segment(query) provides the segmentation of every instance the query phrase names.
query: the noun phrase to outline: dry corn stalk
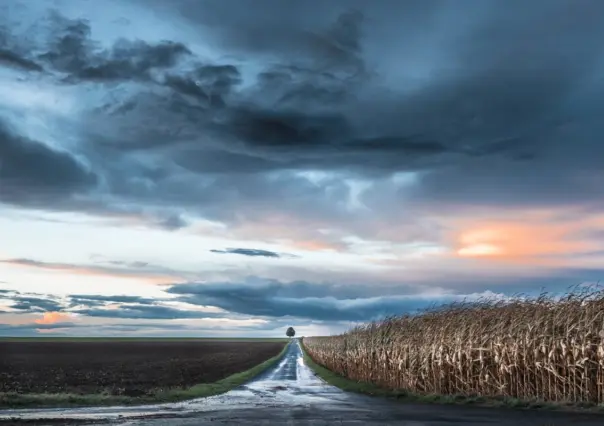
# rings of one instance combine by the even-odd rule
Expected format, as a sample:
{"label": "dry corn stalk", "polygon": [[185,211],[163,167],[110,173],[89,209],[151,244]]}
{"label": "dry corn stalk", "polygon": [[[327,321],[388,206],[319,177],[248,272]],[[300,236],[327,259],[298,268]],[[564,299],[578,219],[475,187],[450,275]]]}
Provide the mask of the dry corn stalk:
{"label": "dry corn stalk", "polygon": [[578,401],[604,403],[604,291],[600,289],[580,289],[576,288],[561,299],[555,299],[544,294],[535,299],[520,299],[453,304],[417,315],[393,316],[380,321],[357,327],[339,336],[303,338],[303,343],[310,356],[318,363],[352,380],[369,382],[388,388],[420,393],[428,393],[497,396],[554,401]]}

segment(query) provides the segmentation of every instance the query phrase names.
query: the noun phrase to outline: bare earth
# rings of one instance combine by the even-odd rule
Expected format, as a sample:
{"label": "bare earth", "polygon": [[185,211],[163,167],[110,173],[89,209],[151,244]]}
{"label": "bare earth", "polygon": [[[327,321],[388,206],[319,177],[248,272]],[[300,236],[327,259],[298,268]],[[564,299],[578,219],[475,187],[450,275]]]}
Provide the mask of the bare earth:
{"label": "bare earth", "polygon": [[135,426],[144,425],[160,426],[259,425],[391,425],[424,426],[505,425],[509,426],[592,425],[604,425],[604,415],[553,412],[521,411],[472,407],[404,404],[386,400],[346,393],[323,382],[304,364],[300,348],[297,344],[292,344],[281,363],[253,381],[223,395],[179,403],[142,407],[113,407],[85,409],[24,410],[0,411],[0,423],[17,420],[32,422],[36,424],[62,424],[70,422],[92,422],[104,425],[124,424]]}
{"label": "bare earth", "polygon": [[140,341],[0,341],[0,392],[37,393],[60,393],[91,394],[104,392],[114,395],[141,396],[162,389],[185,388],[201,383],[212,383],[239,372],[247,370],[278,354],[285,347],[283,342],[217,341],[203,340],[164,341],[160,340]]}

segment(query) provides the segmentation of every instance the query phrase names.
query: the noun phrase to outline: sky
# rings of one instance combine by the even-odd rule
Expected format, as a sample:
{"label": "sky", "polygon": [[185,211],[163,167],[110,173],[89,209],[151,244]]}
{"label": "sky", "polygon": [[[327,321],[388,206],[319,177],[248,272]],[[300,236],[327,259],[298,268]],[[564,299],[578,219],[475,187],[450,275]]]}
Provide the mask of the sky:
{"label": "sky", "polygon": [[464,0],[462,8],[458,0],[169,0],[3,0],[0,4],[0,336],[283,336],[288,325],[307,336],[339,333],[358,323],[456,301],[564,291],[572,286],[598,283],[604,276],[604,160],[604,44],[604,2],[597,0]]}

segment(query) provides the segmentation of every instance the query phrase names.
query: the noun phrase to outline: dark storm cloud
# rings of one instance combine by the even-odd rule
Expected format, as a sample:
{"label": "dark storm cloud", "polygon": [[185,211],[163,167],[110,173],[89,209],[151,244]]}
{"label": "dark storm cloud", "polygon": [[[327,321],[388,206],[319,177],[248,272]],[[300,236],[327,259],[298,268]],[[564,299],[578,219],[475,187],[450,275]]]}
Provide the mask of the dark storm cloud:
{"label": "dark storm cloud", "polygon": [[329,321],[365,321],[390,315],[412,313],[457,301],[497,298],[503,295],[522,294],[536,297],[544,288],[556,295],[562,295],[572,287],[585,282],[600,282],[604,273],[601,269],[581,269],[567,270],[560,268],[551,271],[532,275],[476,277],[472,271],[464,270],[454,273],[438,273],[429,283],[437,282],[440,288],[433,288],[434,293],[429,295],[418,293],[422,287],[411,285],[415,280],[400,278],[389,286],[375,281],[370,285],[358,283],[353,285],[350,279],[341,284],[325,282],[315,283],[304,281],[286,282],[253,278],[240,282],[185,283],[173,285],[165,291],[176,296],[181,301],[202,306],[215,306],[233,313],[271,318],[275,321],[282,317],[290,317]]}
{"label": "dark storm cloud", "polygon": [[265,158],[253,153],[220,151],[219,149],[213,149],[203,150],[204,155],[200,155],[200,151],[194,148],[185,149],[175,157],[176,163],[187,169],[197,173],[218,174],[229,174],[244,175],[257,174],[269,171],[277,170],[283,167],[287,168],[289,166],[295,167],[297,163],[290,161],[277,161]]}
{"label": "dark storm cloud", "polygon": [[26,312],[38,312],[57,311],[63,309],[63,304],[55,300],[50,299],[46,298],[22,296],[12,296],[10,299],[13,303],[9,306],[13,309]]}
{"label": "dark storm cloud", "polygon": [[416,294],[417,288],[409,287],[402,282],[391,288],[380,288],[375,294],[364,286],[336,285],[328,283],[317,284],[301,281],[286,283],[275,280],[250,280],[239,283],[194,283],[178,284],[166,289],[167,293],[178,295],[183,302],[205,306],[215,306],[233,313],[271,318],[275,321],[282,317],[330,321],[366,321],[392,315],[411,314],[449,304],[453,302],[497,299],[503,295],[521,294],[536,297],[545,288],[554,296],[563,296],[570,288],[588,282],[593,283],[601,281],[603,270],[578,269],[572,271],[561,269],[535,276],[505,277],[490,277],[485,280],[490,291],[484,292],[485,278],[480,278],[481,282],[470,272],[465,271],[451,276],[443,276],[441,282],[450,291],[428,295]]}
{"label": "dark storm cloud", "polygon": [[87,81],[109,82],[123,80],[150,80],[152,70],[157,69],[165,69],[174,66],[181,57],[191,53],[184,44],[175,42],[167,41],[151,44],[141,40],[119,40],[109,49],[100,49],[91,37],[91,30],[90,21],[83,19],[70,20],[57,13],[52,13],[50,19],[54,31],[47,45],[49,49],[40,55],[40,59],[48,63],[51,67],[68,75],[66,80],[70,82]]}
{"label": "dark storm cloud", "polygon": [[296,66],[279,65],[268,69],[260,73],[257,78],[258,89],[271,95],[276,105],[311,105],[319,102],[324,105],[335,105],[347,100],[351,100],[350,83],[329,72],[318,72],[312,69]]}
{"label": "dark storm cloud", "polygon": [[[331,10],[323,16],[335,16],[338,6],[276,6],[272,13],[283,13],[274,22],[293,22],[292,26],[262,27],[233,11],[214,6],[224,23],[215,36],[245,52],[269,51],[283,55],[284,65],[270,68],[259,76],[257,101],[232,109],[219,129],[226,135],[245,141],[245,150],[228,154],[235,162],[234,171],[316,168],[339,171],[358,165],[364,172],[421,169],[429,170],[415,196],[423,202],[483,199],[487,203],[577,202],[601,195],[602,187],[596,185],[601,155],[597,136],[602,130],[595,118],[602,109],[602,86],[595,77],[602,66],[602,49],[592,34],[602,32],[595,14],[585,11],[602,9],[598,2],[586,2],[585,8],[566,14],[566,2],[524,5],[522,14],[516,13],[520,3],[501,4],[489,3],[464,16],[440,4],[405,2],[409,22],[416,13],[418,24],[409,23],[397,33],[393,21],[384,17],[386,6],[362,10],[372,18],[349,22],[349,28],[365,28],[349,32],[359,41],[352,51],[376,69],[371,76],[341,78],[332,65],[318,66],[311,51],[295,49],[303,43],[292,35],[301,30],[294,15],[307,24],[315,10]],[[417,85],[403,78],[388,91],[378,89],[382,73],[384,78],[407,62],[412,68],[413,56],[394,61],[395,52],[378,39],[378,34],[390,34],[403,51],[413,50],[410,40],[422,39],[422,25],[437,15],[443,19],[436,32],[447,40],[437,47],[426,46],[422,60],[435,60],[438,73]],[[218,167],[212,160],[213,152],[187,150],[185,164],[198,173]],[[288,65],[287,49],[307,59],[306,67]],[[269,39],[257,34],[272,31],[283,36]],[[259,35],[256,44],[246,41],[250,35]],[[404,93],[400,90],[406,83],[412,88]],[[218,162],[228,171],[229,162]],[[195,19],[194,10],[186,18]]]}
{"label": "dark storm cloud", "polygon": [[[265,2],[262,8],[257,8],[256,3],[245,0],[237,2],[237,8],[218,4],[199,4],[185,0],[173,2],[172,9],[180,13],[185,20],[195,25],[200,25],[210,29],[208,36],[223,49],[256,56],[266,54],[289,58],[298,57],[305,59],[311,59],[323,67],[335,68],[363,72],[363,65],[360,55],[362,48],[361,40],[364,16],[359,4],[350,2],[331,2],[327,4],[315,1],[296,4],[286,4],[276,1]],[[156,2],[160,7],[162,2]],[[385,7],[393,6],[384,4]]]}
{"label": "dark storm cloud", "polygon": [[220,250],[214,249],[209,251],[214,253],[223,254],[235,254],[247,256],[252,257],[267,257],[271,258],[292,257],[292,255],[288,254],[284,254],[266,250],[259,249],[237,248],[227,248],[229,249]]}
{"label": "dark storm cloud", "polygon": [[389,315],[413,312],[433,305],[438,302],[447,300],[447,296],[432,298],[394,296],[367,298],[338,298],[328,295],[334,289],[322,288],[318,285],[302,282],[287,284],[274,280],[263,282],[230,283],[184,284],[174,285],[166,291],[181,296],[180,300],[192,304],[216,306],[233,313],[267,317],[283,317],[287,316],[320,320],[339,321],[362,321]]}
{"label": "dark storm cloud", "polygon": [[[57,14],[53,16],[54,28],[49,45],[49,50],[40,56],[53,69],[67,73],[70,81],[92,80],[109,82],[115,80],[131,81],[146,80],[172,89],[175,94],[192,96],[199,103],[193,103],[178,97],[166,95],[157,107],[179,115],[172,127],[181,127],[196,132],[198,136],[209,132],[231,146],[221,146],[227,153],[239,150],[237,141],[244,142],[244,152],[259,149],[263,157],[271,157],[269,150],[274,149],[279,161],[286,161],[287,167],[304,168],[314,164],[334,167],[352,162],[358,166],[363,152],[375,152],[380,159],[385,152],[395,152],[410,160],[414,157],[447,152],[448,148],[442,144],[405,134],[362,134],[354,125],[356,117],[348,113],[346,101],[354,101],[355,90],[366,78],[356,67],[352,71],[340,66],[354,62],[362,63],[359,57],[362,16],[360,12],[343,11],[330,26],[316,34],[308,34],[309,55],[313,62],[304,67],[286,60],[284,65],[267,65],[251,91],[241,93],[229,102],[225,99],[241,81],[241,71],[233,64],[202,64],[189,71],[175,68],[180,57],[192,53],[183,45],[174,41],[152,46],[140,41],[121,40],[108,50],[99,49],[91,38],[91,24],[84,20],[69,20]],[[151,139],[169,135],[158,132],[159,128],[136,128],[140,140],[145,139],[148,147],[156,146]],[[204,112],[198,108],[227,107],[217,122],[214,116],[216,110]],[[336,101],[334,113],[321,110],[331,96]],[[187,156],[205,157],[208,153],[207,146],[197,151],[188,151]],[[152,78],[150,70],[170,70],[162,77]],[[131,108],[144,100],[144,96],[125,103]],[[129,147],[129,143],[122,140],[118,146]],[[326,154],[333,158],[321,159]]]}
{"label": "dark storm cloud", "polygon": [[20,55],[10,50],[0,48],[0,66],[12,67],[27,71],[41,71],[44,69],[40,65],[35,62]]}
{"label": "dark storm cloud", "polygon": [[84,305],[91,306],[101,306],[108,303],[134,303],[140,305],[152,305],[161,301],[158,299],[147,298],[138,296],[120,295],[107,296],[103,295],[71,295],[69,296],[72,306]]}
{"label": "dark storm cloud", "polygon": [[[192,319],[221,317],[225,315],[212,312],[202,312],[198,310],[174,308],[161,303],[174,299],[151,298],[129,295],[69,295],[67,303],[45,296],[16,293],[4,297],[12,303],[8,306],[19,313],[39,313],[59,311],[65,313],[93,317],[131,319],[156,319],[160,320],[179,319]],[[104,309],[108,304],[119,305],[116,309]]]}
{"label": "dark storm cloud", "polygon": [[[34,293],[22,293],[18,291],[10,290],[0,290],[0,297],[1,297],[9,301],[10,305],[8,307],[18,311],[18,313],[42,313],[62,310],[64,307],[64,303],[53,296]],[[4,313],[9,312],[0,309],[0,313]]]}
{"label": "dark storm cloud", "polygon": [[[211,26],[210,34],[225,45],[252,56],[266,52],[281,57],[284,63],[259,74],[258,85],[263,98],[235,110],[223,124],[224,133],[245,141],[257,157],[248,156],[253,168],[322,167],[331,169],[363,164],[367,169],[399,170],[417,167],[434,168],[434,164],[414,161],[423,156],[440,158],[448,167],[428,178],[427,186],[463,197],[473,193],[464,189],[477,173],[486,176],[487,180],[473,180],[486,192],[500,187],[508,195],[505,170],[510,167],[519,180],[527,179],[526,194],[541,187],[530,175],[537,168],[545,186],[547,179],[570,180],[584,162],[591,163],[588,152],[599,149],[595,141],[597,123],[589,118],[601,108],[602,87],[595,77],[602,64],[602,49],[592,34],[602,32],[597,16],[602,9],[601,3],[585,1],[584,8],[566,14],[567,2],[557,1],[544,4],[473,2],[474,7],[462,13],[443,2],[403,2],[363,3],[307,2],[303,5],[272,4],[270,20],[265,15],[241,13],[245,9],[177,2],[174,7],[188,10],[184,18]],[[436,62],[438,73],[418,85],[404,77],[388,91],[376,88],[381,80],[405,65],[413,67],[414,42],[423,53],[421,60]],[[324,64],[319,60],[331,45],[375,68],[374,73],[337,78],[340,62]],[[443,39],[440,45],[421,46],[422,35],[429,29]],[[567,125],[577,119],[594,129],[576,134]],[[386,15],[394,10],[404,12],[405,27]],[[290,52],[305,61],[304,66],[292,66]],[[397,58],[391,45],[411,56]],[[342,13],[348,6],[360,8],[361,13]],[[439,27],[431,27],[436,16],[441,19]],[[311,43],[321,35],[324,45]],[[193,163],[192,152],[187,152],[187,163]],[[211,160],[200,161],[199,172]],[[327,112],[320,107],[327,102],[331,107]],[[270,158],[264,165],[256,158]],[[407,83],[412,90],[400,91]],[[207,153],[200,149],[197,156],[202,157]],[[577,148],[570,148],[569,139]]]}
{"label": "dark storm cloud", "polygon": [[[347,199],[349,189],[346,183],[334,177],[316,185],[304,177],[282,172],[275,170],[274,174],[260,172],[242,175],[240,171],[230,172],[222,168],[219,173],[212,175],[200,172],[195,175],[191,174],[185,179],[177,174],[154,182],[142,191],[136,183],[125,178],[119,180],[114,188],[116,194],[143,204],[179,206],[192,215],[202,215],[206,218],[227,222],[250,218],[261,220],[277,211],[287,215],[298,214],[313,205],[314,209],[305,213],[305,217],[311,220],[315,217],[324,216],[328,212],[333,216],[346,213],[346,207],[341,204]],[[212,158],[203,158],[203,164],[210,164],[210,167],[217,167]],[[187,153],[185,156],[194,162],[196,157]],[[288,200],[287,204],[281,201]]]}
{"label": "dark storm cloud", "polygon": [[[52,82],[59,81],[80,89],[85,111],[78,115],[82,141],[77,149],[103,181],[98,210],[116,208],[116,204],[167,206],[231,223],[241,216],[263,221],[271,210],[310,218],[308,228],[333,224],[362,228],[367,221],[350,221],[351,214],[343,207],[350,193],[345,185],[332,182],[313,184],[291,171],[318,170],[374,180],[397,171],[423,171],[414,190],[393,190],[390,197],[365,196],[376,221],[397,222],[403,197],[417,205],[477,202],[488,204],[598,203],[604,190],[601,184],[604,148],[599,142],[604,89],[600,76],[604,63],[604,49],[598,41],[604,33],[600,20],[604,4],[595,0],[565,1],[505,2],[470,0],[464,9],[446,1],[348,1],[264,2],[262,9],[250,1],[202,2],[133,2],[131,21],[138,19],[136,5],[155,12],[173,28],[184,28],[180,37],[163,41],[139,40],[137,34],[126,40],[102,40],[103,24],[92,15],[87,20],[64,18],[57,11],[29,51],[17,43],[7,47],[4,62],[23,70],[30,60],[43,67]],[[163,223],[168,230],[186,225],[174,216]],[[79,164],[66,159],[68,166],[52,169],[75,173]],[[200,44],[209,49],[202,56],[194,47]],[[90,89],[107,96],[86,97]],[[76,187],[83,192],[91,185]]]}
{"label": "dark storm cloud", "polygon": [[191,72],[184,75],[172,75],[168,74],[165,78],[164,84],[180,94],[194,97],[209,107],[218,107],[225,106],[225,101],[224,97],[230,94],[235,87],[241,82],[241,76],[239,70],[233,65],[225,64],[227,65],[203,65],[199,66]]}
{"label": "dark storm cloud", "polygon": [[57,198],[63,198],[72,194],[88,190],[94,187],[97,182],[97,176],[77,160],[69,153],[53,149],[39,142],[20,136],[4,122],[0,116],[0,201],[28,204],[54,204]]}
{"label": "dark storm cloud", "polygon": [[[134,80],[139,79],[144,80],[150,78],[150,71],[157,68],[168,68],[174,65],[180,56],[190,53],[186,47],[180,43],[164,42],[153,46],[143,42],[133,42],[126,40],[116,43],[111,51],[106,53],[107,57],[95,65],[89,65],[72,71],[71,77],[83,80],[95,80],[99,81],[108,80]],[[58,53],[59,59],[62,53]]]}

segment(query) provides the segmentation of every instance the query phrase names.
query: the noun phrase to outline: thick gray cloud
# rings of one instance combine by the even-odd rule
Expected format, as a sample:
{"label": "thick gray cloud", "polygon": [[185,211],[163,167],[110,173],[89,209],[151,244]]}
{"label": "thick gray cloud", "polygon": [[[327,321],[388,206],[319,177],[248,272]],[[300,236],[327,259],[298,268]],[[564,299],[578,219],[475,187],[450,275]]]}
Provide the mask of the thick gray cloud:
{"label": "thick gray cloud", "polygon": [[63,306],[60,302],[48,298],[34,297],[17,295],[9,297],[12,301],[11,308],[19,311],[28,312],[41,312],[54,311],[61,310]]}
{"label": "thick gray cloud", "polygon": [[15,52],[8,50],[0,49],[0,64],[10,67],[15,67],[22,70],[29,71],[42,71],[43,69],[40,65],[33,61],[19,55]]}
{"label": "thick gray cloud", "polygon": [[72,83],[89,80],[93,81],[108,82],[123,80],[151,80],[151,74],[153,70],[170,68],[176,64],[181,57],[191,53],[186,46],[181,43],[168,41],[150,44],[142,40],[119,40],[107,49],[99,48],[91,37],[91,27],[87,19],[68,19],[57,11],[49,14],[51,35],[45,47],[45,51],[37,56],[55,70],[65,73],[65,81]]}
{"label": "thick gray cloud", "polygon": [[[577,214],[602,212],[604,169],[601,114],[604,110],[604,50],[602,46],[604,3],[597,0],[500,1],[468,0],[461,9],[456,2],[441,0],[312,0],[295,2],[242,0],[224,2],[128,0],[108,20],[61,0],[53,13],[33,3],[13,0],[0,17],[0,83],[5,87],[50,87],[77,100],[69,112],[36,116],[59,138],[34,137],[18,124],[23,104],[4,98],[0,110],[0,201],[40,208],[60,208],[100,213],[154,215],[154,225],[171,231],[186,228],[190,218],[202,217],[224,222],[235,233],[251,228],[265,241],[281,239],[332,241],[348,235],[383,241],[442,242],[449,229],[424,217],[457,212],[454,207],[529,207],[575,206]],[[350,319],[412,308],[413,301],[401,297],[389,299],[355,289],[322,291],[318,285],[304,291],[275,284],[267,287],[246,284],[217,286],[175,286],[169,291],[195,303],[209,302],[240,313]],[[600,271],[576,270],[572,273],[509,282],[508,288],[567,282],[581,275],[595,277]],[[444,286],[475,286],[477,279],[469,274],[443,276]],[[363,208],[351,208],[352,178],[369,186],[356,200]],[[138,273],[151,267],[115,264],[98,268],[106,272],[125,269]],[[221,252],[275,257],[281,254],[250,249],[228,249]],[[112,21],[122,18],[127,21],[126,39],[113,35]],[[154,25],[145,10],[161,17],[169,31]],[[411,184],[398,184],[391,177],[407,171]],[[340,232],[329,238],[316,231],[335,228]],[[35,28],[36,37],[25,37],[24,28]],[[507,283],[488,281],[502,290]],[[162,315],[148,311],[131,315]],[[16,24],[22,18],[33,27]]]}
{"label": "thick gray cloud", "polygon": [[358,297],[344,295],[355,293],[340,289],[340,299],[332,295],[339,291],[326,286],[322,290],[320,285],[303,282],[283,283],[275,280],[261,281],[256,280],[242,283],[191,283],[174,285],[167,290],[168,293],[180,295],[180,300],[192,304],[216,306],[230,312],[254,316],[273,317],[292,317],[332,321],[365,321],[391,315],[413,312],[441,303],[445,303],[464,298],[458,295],[445,295],[441,297],[404,296]]}
{"label": "thick gray cloud", "polygon": [[138,296],[124,295],[114,295],[110,296],[102,295],[69,295],[72,306],[85,305],[92,306],[103,305],[109,303],[132,303],[140,305],[145,304],[155,304],[159,302],[159,299],[147,298]]}
{"label": "thick gray cloud", "polygon": [[[416,169],[426,172],[415,195],[420,202],[468,200],[474,194],[489,202],[555,202],[561,191],[578,185],[571,202],[597,195],[601,189],[581,178],[600,169],[597,139],[602,87],[597,77],[602,65],[602,47],[595,41],[602,30],[596,18],[602,4],[585,0],[585,7],[566,14],[567,1],[520,3],[476,2],[463,13],[447,2],[338,2],[283,5],[277,2],[261,13],[242,13],[243,7],[213,5],[207,2],[176,1],[169,11],[160,2],[144,4],[165,14],[165,20],[193,24],[201,36],[225,53],[213,60],[202,58],[191,45],[194,39],[155,41],[132,39],[101,43],[92,36],[103,29],[91,15],[87,20],[63,17],[60,10],[54,13],[31,60],[22,44],[5,42],[3,62],[34,70],[33,60],[60,81],[108,91],[111,101],[93,107],[97,126],[91,126],[78,154],[86,156],[107,183],[105,189],[122,198],[149,204],[172,203],[208,216],[221,217],[231,208],[233,188],[244,185],[237,203],[255,199],[257,204],[272,206],[280,192],[306,194],[305,178],[293,178],[289,171],[310,169],[367,175]],[[333,218],[341,214],[331,202],[318,207],[317,214]],[[166,220],[167,228],[182,227],[177,218]],[[88,182],[83,171],[69,182]],[[349,194],[344,189],[336,199],[344,200]],[[184,175],[178,165],[195,174]],[[165,117],[155,122],[148,120],[153,116]]]}
{"label": "thick gray cloud", "polygon": [[[432,276],[428,283],[439,283],[438,287],[432,284],[421,286],[413,285],[413,280],[400,277],[389,285],[383,282],[359,283],[352,284],[350,279],[342,283],[297,281],[288,282],[251,277],[241,281],[175,284],[167,289],[167,293],[178,296],[178,300],[191,304],[204,306],[211,305],[237,314],[267,317],[274,321],[284,317],[329,321],[366,321],[390,315],[418,312],[424,309],[465,300],[471,301],[483,298],[494,298],[521,294],[533,297],[545,289],[553,295],[561,295],[576,285],[599,282],[602,276],[602,269],[582,269],[566,270],[561,268],[549,272],[535,275],[478,277],[470,270]],[[428,287],[434,291],[426,293]]]}
{"label": "thick gray cloud", "polygon": [[64,199],[70,195],[92,189],[97,182],[97,177],[87,167],[76,160],[71,154],[53,149],[39,142],[33,141],[19,135],[4,122],[0,115],[0,201],[36,205],[55,204],[57,198]]}
{"label": "thick gray cloud", "polygon": [[[67,300],[61,300],[53,296],[33,295],[14,292],[2,296],[11,302],[9,307],[19,313],[40,313],[56,311],[90,317],[155,320],[188,319],[223,317],[224,313],[204,312],[197,309],[177,308],[163,304],[169,299],[149,298],[131,295],[69,295]],[[119,305],[118,309],[104,309],[108,304]]]}
{"label": "thick gray cloud", "polygon": [[[50,312],[63,310],[65,306],[64,302],[55,296],[32,293],[24,293],[12,290],[0,290],[0,298],[7,300],[9,303],[8,307],[20,314]],[[0,313],[10,312],[0,309]]]}
{"label": "thick gray cloud", "polygon": [[292,257],[293,255],[285,253],[279,253],[267,250],[258,249],[240,248],[228,248],[226,249],[222,250],[214,249],[209,251],[220,254],[235,254],[252,257],[267,257],[271,258]]}

